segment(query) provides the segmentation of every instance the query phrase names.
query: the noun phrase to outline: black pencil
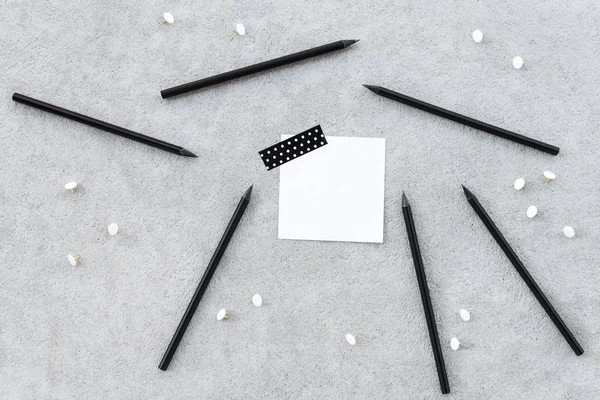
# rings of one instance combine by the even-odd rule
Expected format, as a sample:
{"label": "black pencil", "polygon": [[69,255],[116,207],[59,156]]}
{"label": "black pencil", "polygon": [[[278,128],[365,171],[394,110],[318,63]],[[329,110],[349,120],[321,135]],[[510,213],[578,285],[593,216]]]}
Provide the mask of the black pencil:
{"label": "black pencil", "polygon": [[212,256],[196,290],[170,342],[159,365],[159,369],[166,371],[188,326],[211,279],[228,245],[228,244],[236,229],[238,224],[242,217],[251,197],[252,185],[244,194],[240,200],[222,237],[215,251]]}
{"label": "black pencil", "polygon": [[419,245],[410,205],[404,193],[402,195],[402,209],[414,264],[424,311],[426,321],[435,361],[442,394],[446,394],[450,393],[450,388],[447,375],[442,351],[438,335],[433,308],[430,297],[424,268]]}
{"label": "black pencil", "polygon": [[331,52],[344,49],[357,42],[359,40],[341,40],[335,42],[310,49],[277,58],[216,75],[188,83],[162,90],[161,95],[163,99],[183,94],[191,91],[200,89],[250,75],[304,60]]}
{"label": "black pencil", "polygon": [[469,203],[497,242],[519,274],[558,329],[577,356],[583,355],[584,351],[557,312],[542,291],[509,244],[473,193],[463,186],[464,193]]}
{"label": "black pencil", "polygon": [[560,149],[555,146],[506,130],[445,109],[379,86],[367,85],[362,85],[379,95],[402,103],[407,105],[430,113],[462,124],[491,134],[553,155],[557,155]]}
{"label": "black pencil", "polygon": [[197,157],[195,154],[183,148],[145,135],[108,123],[71,111],[18,93],[14,93],[12,99],[17,102],[76,121],[126,138],[179,155],[189,157]]}

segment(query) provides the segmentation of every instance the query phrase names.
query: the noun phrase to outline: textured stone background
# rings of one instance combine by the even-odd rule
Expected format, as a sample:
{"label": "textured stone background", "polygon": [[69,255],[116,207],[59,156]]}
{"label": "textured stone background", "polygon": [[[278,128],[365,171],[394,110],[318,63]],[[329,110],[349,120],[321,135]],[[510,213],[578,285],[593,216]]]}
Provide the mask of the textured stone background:
{"label": "textured stone background", "polygon": [[[447,399],[600,399],[599,195],[598,156],[600,7],[596,1],[354,1],[190,1],[160,2],[3,0],[0,30],[0,228],[0,399],[248,399],[252,398],[405,399],[441,399],[400,206],[400,192],[405,189],[412,203],[453,392]],[[287,134],[295,134],[319,123],[327,134],[387,138],[385,235],[383,245],[277,240],[279,171],[266,172],[256,152]],[[237,67],[341,39],[362,39],[345,51],[175,99],[161,100],[160,89]],[[477,194],[587,352],[576,358],[465,200],[459,184],[465,184]],[[239,197],[253,183],[253,198],[168,372],[156,369],[161,357]],[[380,98],[362,87],[363,83],[382,85],[562,147],[560,156],[550,156]],[[10,101],[16,91],[178,144],[200,155],[198,159],[178,157]],[[233,25],[243,21],[249,34],[231,40]],[[453,353],[447,344],[452,336],[460,337],[466,348]],[[229,322],[217,322],[214,315],[223,306],[232,312]],[[478,27],[486,34],[483,44],[473,43],[469,33]],[[545,168],[556,172],[558,180],[544,185],[541,173]],[[263,294],[265,305],[257,309],[248,302],[255,292]],[[571,241],[561,234],[563,225],[573,225],[578,235]],[[528,181],[526,189],[515,193],[511,183],[520,176]],[[173,26],[159,24],[164,10],[177,17]],[[359,334],[358,344],[351,348],[343,338],[348,331]],[[526,68],[516,71],[510,64],[515,55],[523,56]],[[72,269],[65,256],[80,253],[83,263]],[[460,308],[471,309],[472,321],[464,324],[457,314]],[[120,224],[120,234],[109,238],[106,229],[111,221]],[[529,221],[524,212],[533,203],[542,215]],[[74,196],[62,186],[73,179],[81,185]]]}

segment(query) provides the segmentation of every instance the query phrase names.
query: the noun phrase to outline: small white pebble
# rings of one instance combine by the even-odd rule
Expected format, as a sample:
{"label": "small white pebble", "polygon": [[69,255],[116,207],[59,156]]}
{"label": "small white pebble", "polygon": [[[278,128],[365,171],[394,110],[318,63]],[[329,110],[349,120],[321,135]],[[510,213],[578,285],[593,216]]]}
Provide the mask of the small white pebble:
{"label": "small white pebble", "polygon": [[569,238],[573,238],[575,235],[575,233],[574,229],[570,226],[566,226],[563,228],[563,232],[565,236]]}
{"label": "small white pebble", "polygon": [[115,223],[111,223],[108,227],[108,233],[112,236],[116,235],[118,232],[119,228],[117,224]]}
{"label": "small white pebble", "polygon": [[479,43],[482,41],[483,37],[483,33],[479,30],[476,30],[472,32],[472,36],[473,40],[477,43]]}
{"label": "small white pebble", "polygon": [[237,24],[235,28],[234,32],[241,36],[244,36],[246,33],[245,26],[242,24]]}
{"label": "small white pebble", "polygon": [[262,306],[263,300],[262,301],[262,296],[259,294],[255,294],[252,299],[252,303],[257,307],[258,307]]}
{"label": "small white pebble", "polygon": [[174,17],[171,13],[167,12],[166,11],[163,15],[163,23],[171,24],[174,23]]}
{"label": "small white pebble", "polygon": [[525,180],[522,178],[518,178],[514,183],[514,187],[516,190],[520,190],[524,188],[525,186]]}
{"label": "small white pebble", "polygon": [[346,339],[349,344],[353,346],[357,343],[356,336],[350,333],[346,334]]}
{"label": "small white pebble", "polygon": [[228,319],[228,317],[226,309],[221,309],[218,313],[216,318],[220,321],[224,319]]}
{"label": "small white pebble", "polygon": [[460,345],[460,342],[458,338],[454,337],[453,337],[450,342],[450,345],[451,349],[455,351],[459,349]]}
{"label": "small white pebble", "polygon": [[471,317],[469,311],[464,309],[461,309],[460,312],[460,316],[463,320],[464,321],[469,321]]}
{"label": "small white pebble", "polygon": [[526,213],[529,218],[533,218],[538,214],[538,210],[537,207],[532,205],[528,208]]}
{"label": "small white pebble", "polygon": [[76,187],[77,187],[77,183],[75,182],[69,182],[64,186],[66,190],[70,190],[73,193]]}
{"label": "small white pebble", "polygon": [[556,179],[556,175],[550,171],[544,171],[544,173],[543,174],[546,179],[546,181],[548,181]]}
{"label": "small white pebble", "polygon": [[523,58],[519,56],[515,56],[512,62],[513,67],[516,69],[521,69],[524,63]]}

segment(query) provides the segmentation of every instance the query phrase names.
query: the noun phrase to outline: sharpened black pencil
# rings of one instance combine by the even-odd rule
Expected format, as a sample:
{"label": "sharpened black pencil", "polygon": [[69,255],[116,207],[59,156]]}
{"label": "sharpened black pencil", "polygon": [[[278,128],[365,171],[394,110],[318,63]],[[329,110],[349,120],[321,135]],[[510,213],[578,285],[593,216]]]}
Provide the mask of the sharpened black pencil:
{"label": "sharpened black pencil", "polygon": [[307,59],[346,48],[357,42],[359,40],[342,40],[335,42],[270,60],[223,73],[174,87],[162,90],[161,95],[163,99],[183,94],[189,92],[243,77]]}
{"label": "sharpened black pencil", "polygon": [[127,129],[102,121],[47,103],[41,101],[15,92],[12,97],[14,101],[51,113],[109,132],[135,141],[179,155],[189,157],[197,157],[195,154],[179,146],[168,143]]}
{"label": "sharpened black pencil", "polygon": [[364,86],[375,93],[379,95],[387,98],[430,113],[462,124],[491,134],[541,151],[547,153],[554,155],[558,154],[560,149],[557,147],[492,125],[457,113],[425,102],[379,86],[365,85]]}
{"label": "sharpened black pencil", "polygon": [[403,191],[402,196],[402,209],[414,264],[428,330],[435,361],[442,394],[446,394],[450,393],[450,388],[447,375],[442,351],[437,330],[433,308],[431,301],[417,235],[410,205]]}
{"label": "sharpened black pencil", "polygon": [[558,329],[577,356],[583,355],[584,351],[574,336],[535,281],[526,268],[483,207],[473,193],[463,185],[463,189],[467,200],[513,265],[519,274]]}
{"label": "sharpened black pencil", "polygon": [[240,200],[222,237],[212,257],[188,306],[183,315],[181,320],[163,357],[159,365],[159,369],[166,371],[188,326],[213,275],[242,217],[251,197],[252,185],[244,194]]}

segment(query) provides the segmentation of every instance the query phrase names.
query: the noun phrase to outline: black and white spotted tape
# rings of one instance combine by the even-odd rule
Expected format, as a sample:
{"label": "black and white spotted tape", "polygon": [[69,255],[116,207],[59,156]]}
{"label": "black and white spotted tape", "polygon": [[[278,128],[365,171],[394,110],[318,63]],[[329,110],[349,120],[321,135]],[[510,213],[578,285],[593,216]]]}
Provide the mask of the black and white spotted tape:
{"label": "black and white spotted tape", "polygon": [[327,144],[327,142],[320,125],[314,127],[278,143],[259,152],[259,153],[268,171],[271,170],[297,158],[309,153]]}

